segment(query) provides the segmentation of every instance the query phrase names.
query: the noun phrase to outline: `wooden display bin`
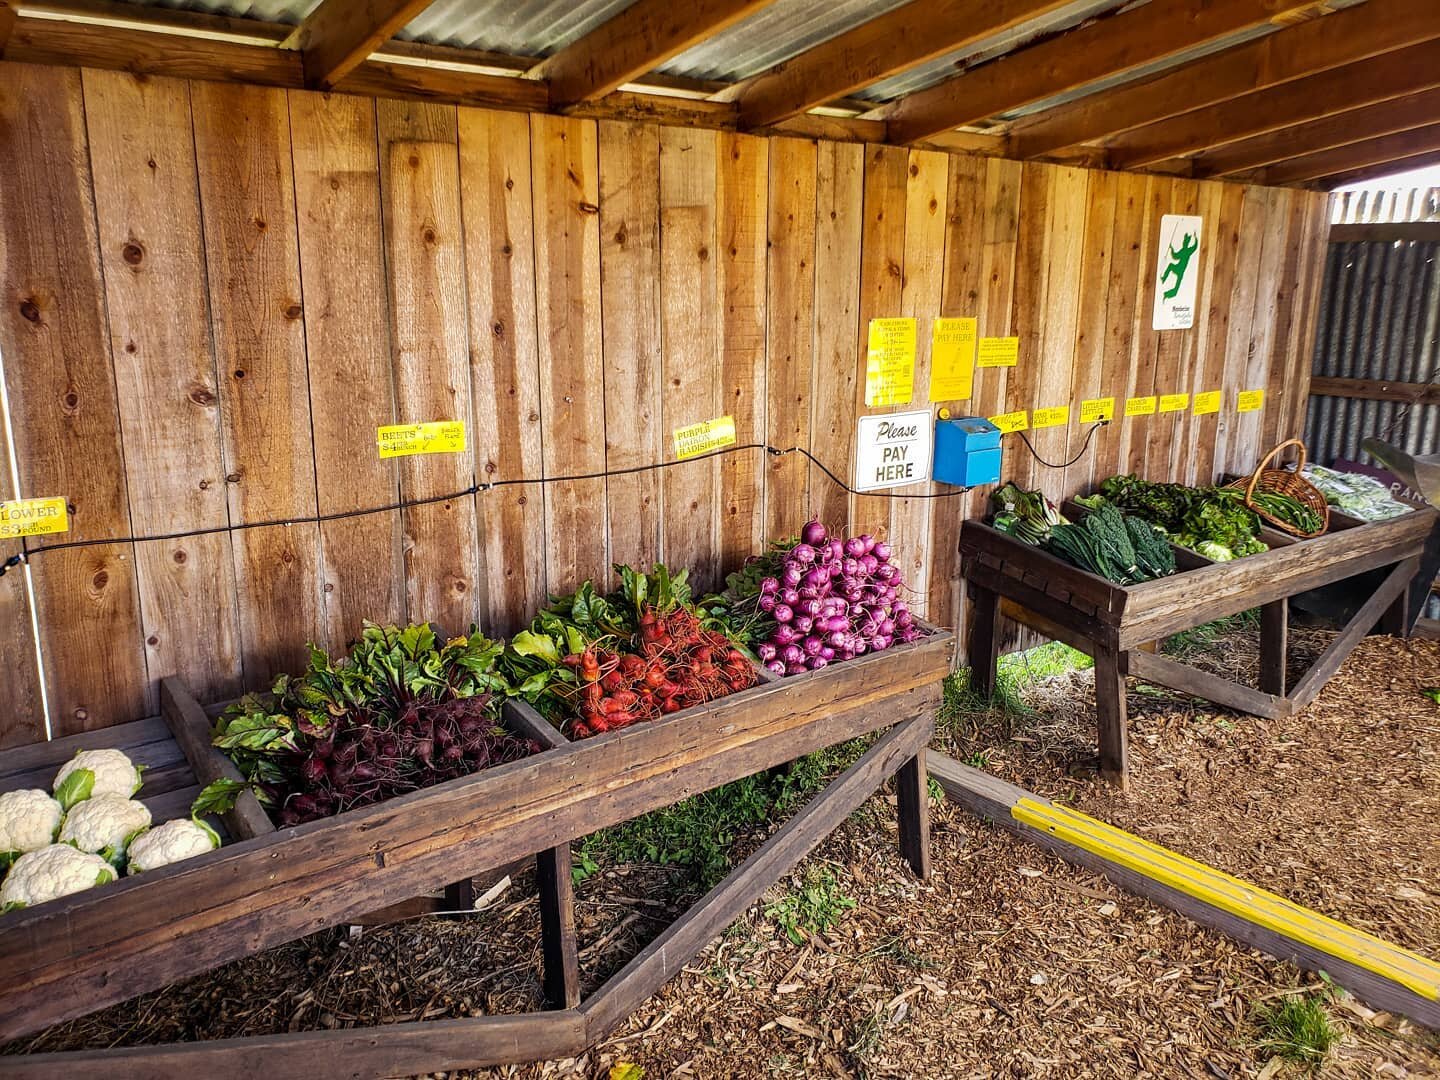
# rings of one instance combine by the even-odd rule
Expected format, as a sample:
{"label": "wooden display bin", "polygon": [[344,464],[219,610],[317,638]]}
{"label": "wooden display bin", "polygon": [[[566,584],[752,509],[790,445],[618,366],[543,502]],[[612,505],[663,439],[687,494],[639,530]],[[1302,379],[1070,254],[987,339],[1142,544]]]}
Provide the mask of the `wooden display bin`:
{"label": "wooden display bin", "polygon": [[[0,1075],[48,1076],[102,1062],[109,1077],[150,1077],[205,1070],[229,1076],[262,1069],[268,1080],[289,1076],[406,1074],[575,1055],[610,1031],[892,775],[897,777],[902,851],[918,873],[928,874],[925,750],[954,648],[953,634],[933,630],[923,639],[805,675],[764,681],[752,689],[620,731],[568,743],[527,707],[506,704],[506,723],[550,747],[538,755],[323,820],[276,830],[241,804],[225,823],[233,839],[221,849],[164,869],[17,912],[0,921],[0,1042],[89,1012],[452,883],[460,873],[477,875],[535,853],[552,853],[540,873],[545,902],[547,987],[567,1006],[551,1012],[74,1053],[0,1057]],[[583,1004],[579,1002],[567,842],[597,830],[837,743],[887,728],[892,730],[675,925]],[[170,792],[156,792],[155,810],[183,814],[196,787],[229,765],[208,744],[208,718],[174,681],[164,690],[171,735],[153,720],[125,726],[113,740],[144,762],[168,761],[177,771]],[[6,774],[0,787],[44,785],[75,747],[105,745],[105,732],[15,751],[32,770]],[[187,751],[203,762],[184,776]]]}
{"label": "wooden display bin", "polygon": [[[1425,564],[1433,572],[1440,515],[1424,509],[1382,522],[1360,524],[1338,517],[1326,534],[1302,541],[1267,531],[1263,536],[1272,550],[1219,564],[1177,548],[1177,574],[1129,586],[1117,585],[977,521],[964,521],[959,541],[962,570],[976,608],[969,643],[969,662],[976,689],[987,696],[993,690],[1002,614],[1094,657],[1101,772],[1124,785],[1128,766],[1125,675],[1129,674],[1245,712],[1274,718],[1308,706],[1356,645],[1385,616],[1389,626],[1403,633],[1412,625],[1410,587]],[[1261,610],[1261,674],[1258,688],[1247,687],[1147,651],[1147,646],[1175,633],[1254,608]],[[1286,686],[1288,597],[1388,567],[1380,584],[1363,600],[1335,640],[1293,686]],[[1068,513],[1084,512],[1069,503]]]}

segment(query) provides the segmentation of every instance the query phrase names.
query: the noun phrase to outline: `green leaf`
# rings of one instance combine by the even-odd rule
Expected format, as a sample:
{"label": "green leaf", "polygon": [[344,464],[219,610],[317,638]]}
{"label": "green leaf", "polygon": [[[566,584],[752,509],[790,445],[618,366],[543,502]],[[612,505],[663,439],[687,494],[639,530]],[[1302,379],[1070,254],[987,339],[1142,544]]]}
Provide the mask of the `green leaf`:
{"label": "green leaf", "polygon": [[0,907],[0,914],[6,914],[14,911],[18,911],[25,908],[26,904],[20,901],[10,901]]}
{"label": "green leaf", "polygon": [[243,782],[227,778],[222,778],[209,783],[192,802],[191,815],[194,819],[209,814],[222,814],[234,808],[240,794],[252,786]]}
{"label": "green leaf", "polygon": [[222,846],[222,842],[218,832],[205,821],[197,817],[191,818],[210,838],[212,845],[212,849],[218,849]]}
{"label": "green leaf", "polygon": [[68,774],[64,781],[54,790],[54,797],[66,811],[79,802],[89,798],[94,788],[95,778],[94,771],[87,769],[77,769]]}
{"label": "green leaf", "polygon": [[1440,703],[1440,688],[1434,687],[1422,688],[1421,693],[1436,703]]}
{"label": "green leaf", "polygon": [[12,850],[10,851],[0,851],[0,876],[3,876],[4,873],[22,853],[18,851]]}
{"label": "green leaf", "polygon": [[560,655],[553,639],[545,635],[536,634],[530,631],[522,631],[511,638],[510,645],[511,649],[520,656],[534,656],[554,664],[560,663]]}

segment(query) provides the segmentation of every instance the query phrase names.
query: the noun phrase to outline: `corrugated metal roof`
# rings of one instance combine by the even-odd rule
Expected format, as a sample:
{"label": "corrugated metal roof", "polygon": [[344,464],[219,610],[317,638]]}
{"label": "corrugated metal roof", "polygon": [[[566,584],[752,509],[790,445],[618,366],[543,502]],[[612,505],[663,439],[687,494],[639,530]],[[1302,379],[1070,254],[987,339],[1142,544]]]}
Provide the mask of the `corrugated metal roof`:
{"label": "corrugated metal roof", "polygon": [[778,0],[751,16],[677,56],[659,70],[667,74],[711,80],[739,81],[760,73],[820,43],[903,5],[907,0]]}
{"label": "corrugated metal roof", "polygon": [[428,43],[532,57],[547,56],[584,35],[630,6],[635,0],[461,0],[436,0],[401,31],[400,37]]}
{"label": "corrugated metal roof", "polygon": [[906,94],[925,89],[958,73],[962,69],[1009,52],[1038,38],[1069,29],[1094,16],[1124,6],[1127,0],[1072,0],[1072,2],[1041,17],[1027,21],[1007,31],[997,34],[896,75],[857,92],[854,96],[878,102],[887,102]]}

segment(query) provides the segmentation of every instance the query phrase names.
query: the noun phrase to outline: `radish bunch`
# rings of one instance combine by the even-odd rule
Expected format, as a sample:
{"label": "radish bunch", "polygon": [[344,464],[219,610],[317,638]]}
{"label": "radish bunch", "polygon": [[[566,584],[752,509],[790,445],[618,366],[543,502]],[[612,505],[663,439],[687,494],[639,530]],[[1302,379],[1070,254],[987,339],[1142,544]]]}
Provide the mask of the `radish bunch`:
{"label": "radish bunch", "polygon": [[775,575],[761,578],[756,604],[775,624],[768,637],[756,645],[757,654],[769,670],[781,675],[798,674],[916,639],[922,635],[899,592],[903,585],[899,568],[891,563],[891,546],[867,534],[849,538],[830,537],[823,523],[813,519],[804,526],[799,542],[782,555]]}

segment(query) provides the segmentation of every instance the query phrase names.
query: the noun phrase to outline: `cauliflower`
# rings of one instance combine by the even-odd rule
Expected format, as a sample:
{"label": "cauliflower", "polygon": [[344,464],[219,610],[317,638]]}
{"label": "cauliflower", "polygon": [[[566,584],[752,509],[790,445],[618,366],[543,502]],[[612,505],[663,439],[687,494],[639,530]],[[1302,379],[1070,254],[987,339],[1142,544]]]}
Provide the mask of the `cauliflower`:
{"label": "cauliflower", "polygon": [[59,835],[60,842],[70,844],[84,852],[99,854],[109,862],[118,865],[123,859],[130,840],[151,824],[151,812],[140,802],[115,794],[102,794],[80,803],[67,813]]}
{"label": "cauliflower", "polygon": [[131,842],[128,852],[128,873],[132,875],[155,869],[205,853],[221,846],[219,835],[206,823],[197,819],[174,819],[141,834]]}
{"label": "cauliflower", "polygon": [[63,811],[59,803],[42,790],[29,789],[0,793],[0,873],[21,855],[44,847],[54,842],[63,816]]}
{"label": "cauliflower", "polygon": [[14,864],[0,886],[0,912],[36,905],[117,880],[116,870],[98,855],[85,853],[65,844],[53,844],[21,856]]}
{"label": "cauliflower", "polygon": [[53,784],[55,797],[67,811],[78,802],[101,794],[113,794],[128,799],[140,790],[142,767],[135,766],[123,752],[115,749],[81,750],[60,769]]}

